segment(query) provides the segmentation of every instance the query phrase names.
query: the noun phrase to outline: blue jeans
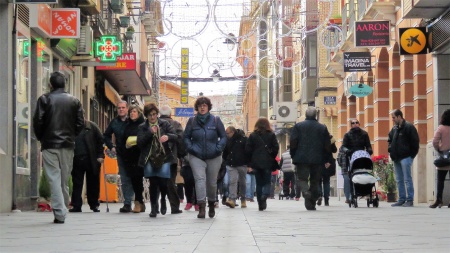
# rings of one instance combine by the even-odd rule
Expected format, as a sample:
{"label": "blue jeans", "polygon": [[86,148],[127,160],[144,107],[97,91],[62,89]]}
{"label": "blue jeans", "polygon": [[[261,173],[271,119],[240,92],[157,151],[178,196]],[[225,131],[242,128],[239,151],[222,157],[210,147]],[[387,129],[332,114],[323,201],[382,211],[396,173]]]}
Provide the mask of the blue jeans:
{"label": "blue jeans", "polygon": [[324,176],[322,175],[319,182],[319,193],[320,197],[324,197],[325,199],[329,199],[330,193],[330,177],[328,176]]}
{"label": "blue jeans", "polygon": [[117,158],[118,165],[119,169],[119,173],[121,182],[121,187],[124,199],[124,205],[131,205],[132,200],[134,195],[134,192],[132,184],[131,179],[128,175],[125,169],[125,165],[122,158],[118,155]]}
{"label": "blue jeans", "polygon": [[246,177],[246,198],[248,199],[252,199],[254,198],[254,194],[256,189],[256,182],[255,175],[253,174],[247,174]]}
{"label": "blue jeans", "polygon": [[403,202],[408,201],[413,202],[414,198],[414,189],[412,177],[411,172],[411,168],[413,160],[413,157],[408,157],[398,161],[394,161],[394,168],[395,176],[399,194],[399,198],[398,202]]}
{"label": "blue jeans", "polygon": [[348,173],[344,173],[342,174],[344,181],[344,194],[346,198],[346,200],[351,200],[351,196],[350,181]]}

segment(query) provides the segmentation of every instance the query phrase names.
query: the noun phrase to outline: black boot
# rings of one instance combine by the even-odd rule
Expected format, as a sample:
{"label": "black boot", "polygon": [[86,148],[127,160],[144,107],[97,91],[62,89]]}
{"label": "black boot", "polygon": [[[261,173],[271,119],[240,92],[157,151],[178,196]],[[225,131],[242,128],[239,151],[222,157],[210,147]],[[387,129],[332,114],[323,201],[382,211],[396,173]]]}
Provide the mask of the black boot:
{"label": "black boot", "polygon": [[165,199],[163,200],[161,200],[161,207],[160,211],[162,215],[165,215],[167,211],[167,208]]}
{"label": "black boot", "polygon": [[206,203],[204,202],[198,202],[199,210],[199,214],[198,212],[197,218],[205,218],[205,214],[206,212],[205,207],[206,209]]}
{"label": "black boot", "polygon": [[209,209],[208,214],[210,218],[213,218],[215,215],[215,207],[214,203],[216,202],[213,201],[208,201],[208,205]]}
{"label": "black boot", "polygon": [[435,208],[437,207],[441,208],[442,206],[442,200],[440,199],[436,199],[435,203],[429,206],[431,208]]}
{"label": "black boot", "polygon": [[320,198],[317,200],[317,205],[320,206],[321,206],[322,202],[322,197],[318,197]]}
{"label": "black boot", "polygon": [[151,211],[149,215],[149,217],[156,217],[157,215],[157,205],[155,204],[151,204]]}
{"label": "black boot", "polygon": [[325,206],[329,206],[329,198],[325,198]]}

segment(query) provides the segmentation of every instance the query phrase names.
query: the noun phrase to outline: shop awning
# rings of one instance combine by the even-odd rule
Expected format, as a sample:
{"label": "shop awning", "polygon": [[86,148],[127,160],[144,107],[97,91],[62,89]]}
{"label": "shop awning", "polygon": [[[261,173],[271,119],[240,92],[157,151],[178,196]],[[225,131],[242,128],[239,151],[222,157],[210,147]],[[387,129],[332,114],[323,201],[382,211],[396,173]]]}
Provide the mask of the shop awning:
{"label": "shop awning", "polygon": [[117,105],[122,99],[115,89],[106,81],[105,84],[105,95],[112,104]]}

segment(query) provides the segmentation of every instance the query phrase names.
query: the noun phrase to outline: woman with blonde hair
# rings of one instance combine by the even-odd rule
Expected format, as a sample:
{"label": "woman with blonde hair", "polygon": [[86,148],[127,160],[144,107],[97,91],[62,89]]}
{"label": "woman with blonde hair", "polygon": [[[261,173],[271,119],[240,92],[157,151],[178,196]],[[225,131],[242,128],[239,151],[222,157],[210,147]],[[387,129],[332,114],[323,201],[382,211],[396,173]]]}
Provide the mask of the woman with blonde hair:
{"label": "woman with blonde hair", "polygon": [[267,118],[259,118],[255,124],[255,128],[253,133],[251,133],[247,141],[245,149],[250,161],[249,172],[254,172],[256,183],[256,192],[259,209],[260,212],[267,208],[266,200],[270,194],[271,180],[271,175],[274,162],[279,150],[279,144]]}

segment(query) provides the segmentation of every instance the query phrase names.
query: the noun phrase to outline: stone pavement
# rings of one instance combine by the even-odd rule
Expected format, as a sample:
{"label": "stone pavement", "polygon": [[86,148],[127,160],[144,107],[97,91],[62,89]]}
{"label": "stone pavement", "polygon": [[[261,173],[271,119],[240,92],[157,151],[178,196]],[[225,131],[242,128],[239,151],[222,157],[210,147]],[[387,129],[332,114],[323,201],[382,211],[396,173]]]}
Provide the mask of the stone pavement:
{"label": "stone pavement", "polygon": [[170,207],[166,215],[160,215],[156,218],[149,218],[149,212],[137,214],[122,214],[117,211],[123,204],[109,204],[110,212],[106,213],[106,204],[100,204],[101,213],[94,213],[89,210],[87,204],[83,206],[85,213],[69,213],[65,224],[53,224],[53,213],[32,212],[10,213],[0,214],[0,253],[13,252],[119,252],[123,253],[142,252],[237,252],[241,253],[274,252],[402,252],[450,252],[450,209],[444,206],[440,209],[431,209],[424,203],[411,208],[400,207],[392,208],[389,203],[381,202],[379,208],[367,207],[363,200],[359,201],[359,208],[350,208],[338,198],[331,198],[329,207],[319,206],[317,211],[306,211],[303,201],[283,200],[273,199],[268,201],[268,209],[262,212],[258,210],[256,202],[248,204],[246,209],[237,208],[231,209],[222,205],[217,209],[215,218],[196,219],[196,211],[185,211],[181,214],[171,216]]}

